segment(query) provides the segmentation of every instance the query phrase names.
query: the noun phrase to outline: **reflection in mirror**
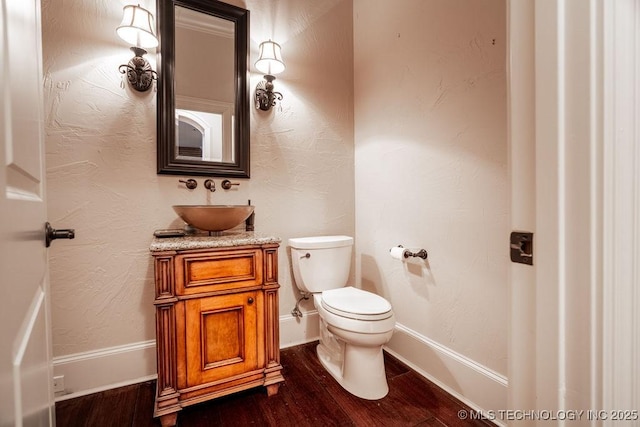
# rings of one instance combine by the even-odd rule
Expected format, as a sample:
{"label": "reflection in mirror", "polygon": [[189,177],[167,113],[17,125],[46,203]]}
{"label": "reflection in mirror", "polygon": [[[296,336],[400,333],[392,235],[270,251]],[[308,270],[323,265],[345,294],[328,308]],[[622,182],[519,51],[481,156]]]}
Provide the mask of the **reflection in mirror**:
{"label": "reflection in mirror", "polygon": [[[214,101],[188,97],[176,96],[175,120],[176,124],[175,152],[179,159],[184,159],[184,152],[183,147],[191,147],[195,144],[193,132],[187,132],[188,127],[198,130],[202,135],[200,145],[202,146],[201,155],[193,160],[233,163],[235,158],[233,127],[234,119],[234,109],[230,105]],[[191,154],[191,158],[196,157]]]}
{"label": "reflection in mirror", "polygon": [[234,119],[235,100],[234,73],[235,54],[234,49],[234,23],[228,20],[190,10],[176,5],[175,10],[175,106],[177,127],[176,146],[177,159],[188,159],[219,162],[234,162],[232,137],[231,124]]}
{"label": "reflection in mirror", "polygon": [[240,177],[249,177],[249,136],[247,74],[248,44],[248,11],[218,1],[186,0],[158,1],[161,51],[161,68],[158,101],[158,173]]}

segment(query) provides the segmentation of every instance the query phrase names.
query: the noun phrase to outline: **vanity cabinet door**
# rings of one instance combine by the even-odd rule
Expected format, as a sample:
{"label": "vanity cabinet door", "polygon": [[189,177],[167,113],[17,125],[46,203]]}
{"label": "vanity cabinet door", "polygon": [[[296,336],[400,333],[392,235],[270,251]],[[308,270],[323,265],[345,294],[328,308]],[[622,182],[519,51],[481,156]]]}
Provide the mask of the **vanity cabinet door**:
{"label": "vanity cabinet door", "polygon": [[188,387],[225,380],[230,381],[241,378],[261,367],[264,362],[264,352],[258,343],[264,341],[263,300],[262,291],[252,291],[185,300],[184,327],[186,342],[186,381]]}

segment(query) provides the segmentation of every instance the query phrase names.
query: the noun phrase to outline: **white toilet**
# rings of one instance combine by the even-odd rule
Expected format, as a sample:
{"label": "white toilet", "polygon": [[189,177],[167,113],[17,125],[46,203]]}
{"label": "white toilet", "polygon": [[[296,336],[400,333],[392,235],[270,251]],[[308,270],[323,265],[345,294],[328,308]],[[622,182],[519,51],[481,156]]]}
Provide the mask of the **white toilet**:
{"label": "white toilet", "polygon": [[395,318],[390,303],[382,297],[372,293],[346,285],[349,275],[353,242],[353,238],[348,236],[320,236],[289,239],[294,277],[297,287],[304,293],[313,294],[314,304],[318,311],[320,319],[320,342],[317,348],[317,352],[320,362],[340,385],[352,394],[361,398],[373,400],[383,398],[388,392],[382,348],[391,338],[395,324]]}

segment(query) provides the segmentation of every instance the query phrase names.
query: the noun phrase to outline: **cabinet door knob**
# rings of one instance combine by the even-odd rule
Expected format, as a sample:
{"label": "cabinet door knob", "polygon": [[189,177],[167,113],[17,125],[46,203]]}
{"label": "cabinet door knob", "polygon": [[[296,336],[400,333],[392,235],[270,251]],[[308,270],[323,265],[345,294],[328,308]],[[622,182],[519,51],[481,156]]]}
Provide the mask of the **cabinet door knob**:
{"label": "cabinet door knob", "polygon": [[253,297],[249,297],[248,299],[248,303],[249,305],[253,304],[254,300],[254,298]]}

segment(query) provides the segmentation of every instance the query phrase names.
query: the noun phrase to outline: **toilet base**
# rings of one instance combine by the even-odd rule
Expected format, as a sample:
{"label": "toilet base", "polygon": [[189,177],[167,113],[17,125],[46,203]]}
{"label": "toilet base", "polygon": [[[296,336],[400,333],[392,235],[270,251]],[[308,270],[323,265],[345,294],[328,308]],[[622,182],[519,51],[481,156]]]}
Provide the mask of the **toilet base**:
{"label": "toilet base", "polygon": [[377,400],[386,396],[389,390],[384,367],[384,358],[381,346],[371,347],[358,347],[347,344],[339,340],[339,344],[342,348],[342,358],[338,357],[321,342],[316,349],[319,360],[323,366],[330,374],[345,390],[358,397],[369,400]]}

